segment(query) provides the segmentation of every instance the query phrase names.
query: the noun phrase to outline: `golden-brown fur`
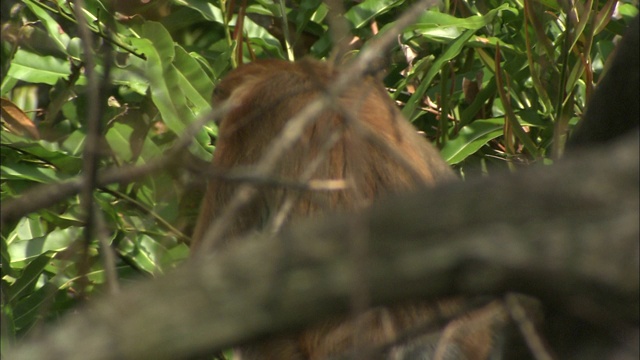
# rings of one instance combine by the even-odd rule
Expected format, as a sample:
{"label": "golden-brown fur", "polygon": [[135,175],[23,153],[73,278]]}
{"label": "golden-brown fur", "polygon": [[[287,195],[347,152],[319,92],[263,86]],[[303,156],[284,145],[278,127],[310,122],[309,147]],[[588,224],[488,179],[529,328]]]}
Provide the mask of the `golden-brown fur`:
{"label": "golden-brown fur", "polygon": [[[341,137],[328,152],[310,178],[325,180],[345,179],[351,187],[347,190],[306,193],[297,200],[292,210],[292,217],[307,217],[312,214],[331,210],[357,208],[384,194],[405,190],[454,178],[453,174],[436,149],[419,135],[414,128],[403,119],[383,87],[372,79],[364,79],[361,83],[353,85],[338,98],[334,109],[326,109],[279,163],[274,173],[275,179],[300,182],[302,173],[319,154],[332,134],[339,132]],[[289,119],[295,115],[318,96],[338,75],[323,63],[309,60],[293,63],[277,60],[263,60],[243,66],[233,71],[218,85],[214,94],[214,104],[228,99],[239,105],[222,119],[213,162],[216,169],[226,169],[255,164]],[[296,191],[284,188],[262,187],[259,196],[246,206],[229,228],[228,237],[234,237],[247,231],[263,228],[280,207],[286,196]],[[237,185],[213,178],[209,183],[194,236],[196,248],[210,223],[229,201]],[[380,141],[395,149],[404,159],[407,164],[401,164],[390,156],[387,149],[381,148]],[[358,129],[358,125],[375,134],[378,140],[368,138]],[[351,116],[342,116],[341,112],[348,112]]]}
{"label": "golden-brown fur", "polygon": [[[310,180],[344,180],[348,188],[335,191],[302,191],[284,186],[259,185],[259,194],[236,215],[224,234],[224,241],[218,247],[249,231],[266,229],[286,201],[294,201],[287,217],[288,221],[338,209],[357,209],[386,194],[410,190],[420,186],[429,186],[456,178],[449,167],[441,158],[438,151],[430,144],[403,118],[382,86],[375,79],[368,78],[350,86],[327,107],[279,162],[271,176],[278,181],[303,182]],[[255,165],[289,120],[326,91],[339,74],[323,63],[311,60],[292,63],[276,60],[264,60],[245,65],[231,72],[218,86],[214,94],[214,104],[229,100],[238,106],[221,119],[213,164],[220,171]],[[370,309],[355,319],[331,319],[293,336],[269,340],[242,350],[242,359],[291,359],[310,360],[324,358],[363,347],[369,349],[392,342],[402,332],[427,320],[452,315],[447,309],[454,301],[428,305],[416,304]],[[210,180],[194,236],[193,250],[197,251],[210,224],[219,216],[234,194],[239,184],[216,178]],[[443,337],[459,343],[461,353],[467,354],[474,349],[479,350],[472,359],[485,359],[490,351],[490,333],[463,326],[454,321],[445,331]],[[407,359],[418,353],[421,358],[436,356],[436,340],[422,343],[428,345],[397,347],[378,356],[389,359]],[[497,311],[484,317],[499,319],[489,325],[504,322],[504,312]],[[439,346],[439,357],[446,360],[448,348]],[[315,160],[319,160],[312,171],[306,170]]]}

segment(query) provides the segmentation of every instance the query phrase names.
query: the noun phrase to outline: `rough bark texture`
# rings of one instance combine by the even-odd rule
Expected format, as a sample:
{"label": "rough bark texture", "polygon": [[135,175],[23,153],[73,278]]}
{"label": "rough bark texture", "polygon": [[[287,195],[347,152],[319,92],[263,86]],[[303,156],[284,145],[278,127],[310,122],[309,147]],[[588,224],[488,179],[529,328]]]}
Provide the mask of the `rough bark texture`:
{"label": "rough bark texture", "polygon": [[[115,296],[98,300],[76,314],[71,314],[41,335],[7,351],[7,359],[177,359],[254,340],[266,334],[286,332],[331,315],[347,313],[354,282],[367,281],[373,305],[396,303],[408,299],[434,299],[456,294],[502,294],[513,290],[540,298],[549,314],[546,336],[559,358],[637,358],[637,328],[639,320],[639,179],[638,132],[611,146],[594,148],[550,167],[532,168],[513,175],[447,185],[440,188],[382,201],[368,211],[302,222],[276,239],[251,238],[216,256],[208,257],[157,280],[140,283]],[[354,271],[347,240],[355,235],[367,239],[368,253],[364,271]],[[368,274],[368,279],[356,278],[355,274]]]}

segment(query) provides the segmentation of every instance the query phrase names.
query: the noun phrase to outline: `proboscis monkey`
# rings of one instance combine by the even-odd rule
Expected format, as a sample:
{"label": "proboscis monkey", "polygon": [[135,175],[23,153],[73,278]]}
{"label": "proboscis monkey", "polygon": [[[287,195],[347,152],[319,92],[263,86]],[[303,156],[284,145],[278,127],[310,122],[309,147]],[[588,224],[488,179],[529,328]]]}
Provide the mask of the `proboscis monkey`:
{"label": "proboscis monkey", "polygon": [[[275,180],[300,182],[314,161],[319,160],[309,179],[326,180],[346,180],[346,190],[302,193],[283,187],[262,187],[259,196],[245,207],[230,226],[226,238],[230,239],[250,230],[262,230],[278,211],[287,196],[293,193],[298,197],[288,218],[305,217],[327,211],[358,208],[385,194],[409,190],[419,186],[430,185],[454,178],[453,172],[440,156],[438,150],[429,143],[403,118],[382,86],[373,79],[366,78],[350,87],[336,99],[333,107],[322,112],[291,150],[282,158],[273,174]],[[214,91],[214,104],[230,99],[238,106],[221,119],[213,164],[219,171],[254,165],[283,128],[285,123],[323,92],[338,74],[323,63],[309,60],[292,63],[279,60],[263,60],[240,67],[228,74]],[[193,239],[193,247],[197,249],[207,228],[229,201],[238,184],[213,178],[209,183]],[[389,151],[389,147],[397,153],[395,159]]]}
{"label": "proboscis monkey", "polygon": [[[361,208],[382,195],[410,190],[420,186],[430,186],[456,178],[451,169],[441,158],[437,149],[425,140],[401,115],[382,85],[372,78],[364,78],[358,83],[354,83],[334,99],[304,131],[293,147],[280,159],[271,175],[276,185],[257,184],[259,192],[235,214],[234,221],[226,226],[222,241],[213,248],[218,248],[249,231],[268,229],[281,214],[286,203],[290,205],[283,218],[288,222],[329,211]],[[245,65],[229,73],[214,91],[214,104],[228,100],[237,105],[221,119],[213,164],[217,170],[248,169],[258,162],[288,121],[318,97],[323,95],[340,74],[323,63],[309,59],[294,63],[278,60],[262,60]],[[422,305],[408,305],[391,308],[370,309],[355,320],[331,320],[291,337],[273,340],[241,350],[242,359],[318,359],[353,350],[357,346],[374,347],[393,341],[397,335],[426,319],[441,315],[448,310]],[[224,211],[240,184],[213,177],[209,182],[193,240],[192,250],[198,252],[210,225]],[[490,350],[492,334],[481,329],[504,323],[504,311],[488,312],[488,325],[469,327],[463,332],[457,330],[460,326],[453,324],[441,338],[460,339],[453,352],[469,355],[468,359],[485,359]],[[407,359],[414,355],[445,358],[452,352],[440,346],[436,355],[436,346],[432,344],[430,349],[407,346],[384,351],[380,358]],[[307,183],[311,180],[343,180],[347,188],[331,191],[313,191],[287,187],[292,182]]]}

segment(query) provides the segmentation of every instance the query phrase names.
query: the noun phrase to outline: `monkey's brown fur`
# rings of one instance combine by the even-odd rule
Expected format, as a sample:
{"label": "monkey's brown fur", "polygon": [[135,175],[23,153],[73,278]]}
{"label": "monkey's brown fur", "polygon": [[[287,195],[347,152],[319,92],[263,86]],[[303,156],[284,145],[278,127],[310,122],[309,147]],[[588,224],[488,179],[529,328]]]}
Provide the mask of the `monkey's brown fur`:
{"label": "monkey's brown fur", "polygon": [[[373,79],[365,79],[360,83],[349,87],[336,101],[334,108],[325,110],[297,143],[281,160],[273,174],[279,180],[300,181],[302,173],[319,153],[334,131],[341,133],[340,139],[333,145],[312,175],[310,179],[333,180],[346,180],[349,186],[348,190],[307,193],[297,199],[292,210],[292,217],[307,217],[313,214],[332,210],[357,208],[384,194],[406,190],[454,178],[453,173],[434,147],[421,137],[411,125],[404,120],[383,87]],[[255,164],[287,122],[321,93],[339,75],[323,63],[307,60],[296,63],[274,60],[263,60],[243,66],[233,71],[218,85],[214,94],[214,104],[229,99],[239,105],[221,120],[213,165],[219,170]],[[246,207],[229,228],[228,238],[263,227],[277,211],[287,195],[294,191],[283,188],[262,187],[258,198]],[[194,246],[197,247],[210,223],[229,201],[237,185],[222,180],[212,179],[209,183],[194,236]],[[378,145],[383,142],[397,151],[407,162],[403,165],[393,159],[386,150]],[[352,121],[378,135],[377,141],[366,138]],[[351,116],[342,116],[341,111],[349,112]]]}
{"label": "monkey's brown fur", "polygon": [[[436,148],[426,141],[401,115],[381,84],[371,78],[349,86],[306,130],[294,146],[277,164],[273,177],[279,181],[344,180],[348,188],[336,191],[302,191],[285,187],[259,185],[259,194],[235,216],[235,221],[227,226],[223,244],[249,231],[265,229],[287,200],[294,200],[287,221],[335,210],[361,208],[380,196],[455,179],[453,172],[440,156]],[[323,63],[311,60],[292,63],[276,60],[263,60],[243,66],[233,71],[218,85],[214,94],[214,104],[228,100],[238,105],[221,119],[213,164],[219,171],[254,165],[259,160],[288,121],[325,91],[339,74]],[[295,336],[271,340],[242,350],[242,359],[319,359],[353,350],[360,346],[370,348],[390,342],[408,328],[451,312],[441,311],[453,303],[442,302],[436,305],[415,304],[369,310],[354,320],[336,319],[324,322]],[[193,250],[197,252],[208,228],[229,202],[239,184],[215,178],[210,180],[194,236]],[[462,327],[454,321],[444,334],[451,339],[462,336],[458,349],[463,354],[473,353],[472,359],[485,359],[490,351],[490,333],[466,327],[467,331],[456,330]],[[401,346],[379,356],[390,359],[411,358]],[[436,357],[434,341],[419,353]],[[305,170],[317,157],[321,157],[312,173],[304,175]],[[493,325],[504,322],[504,312],[497,312]],[[439,346],[440,358],[445,359],[449,350]]]}

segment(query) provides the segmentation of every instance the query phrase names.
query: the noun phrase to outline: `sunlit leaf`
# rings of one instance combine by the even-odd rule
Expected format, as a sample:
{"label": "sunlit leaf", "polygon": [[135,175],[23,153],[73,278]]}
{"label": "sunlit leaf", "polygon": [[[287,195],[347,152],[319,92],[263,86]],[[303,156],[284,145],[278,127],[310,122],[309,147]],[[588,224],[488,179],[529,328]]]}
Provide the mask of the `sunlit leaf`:
{"label": "sunlit leaf", "polygon": [[450,139],[442,149],[441,154],[445,160],[450,164],[457,164],[476,152],[482,147],[486,145],[489,141],[496,138],[502,134],[504,123],[504,118],[495,118],[497,119],[477,120],[461,129],[456,138]]}
{"label": "sunlit leaf", "polygon": [[20,80],[33,83],[41,83],[53,85],[62,78],[65,78],[71,74],[70,64],[67,60],[56,58],[52,56],[42,56],[20,49],[16,53],[10,66],[7,75]]}

